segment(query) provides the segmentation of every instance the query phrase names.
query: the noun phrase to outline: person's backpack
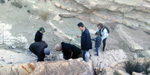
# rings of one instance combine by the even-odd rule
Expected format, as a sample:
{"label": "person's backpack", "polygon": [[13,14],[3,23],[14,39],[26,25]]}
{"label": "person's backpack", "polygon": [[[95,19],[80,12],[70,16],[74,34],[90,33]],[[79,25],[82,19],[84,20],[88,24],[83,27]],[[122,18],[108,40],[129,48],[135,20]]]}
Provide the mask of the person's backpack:
{"label": "person's backpack", "polygon": [[105,29],[106,29],[109,34],[110,32],[110,31],[108,27],[104,27],[102,31]]}

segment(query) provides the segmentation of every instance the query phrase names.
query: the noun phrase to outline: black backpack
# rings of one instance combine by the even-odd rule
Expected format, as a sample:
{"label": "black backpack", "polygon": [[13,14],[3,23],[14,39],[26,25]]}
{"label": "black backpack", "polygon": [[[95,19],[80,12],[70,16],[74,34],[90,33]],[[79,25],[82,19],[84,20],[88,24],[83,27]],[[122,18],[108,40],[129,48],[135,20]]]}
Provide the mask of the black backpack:
{"label": "black backpack", "polygon": [[[108,27],[104,27],[102,31],[106,28],[107,32],[110,33],[110,31]],[[99,31],[100,35],[101,36],[102,36],[101,32],[101,28]]]}
{"label": "black backpack", "polygon": [[104,27],[102,31],[106,28],[107,32],[110,33],[110,31],[108,27]]}

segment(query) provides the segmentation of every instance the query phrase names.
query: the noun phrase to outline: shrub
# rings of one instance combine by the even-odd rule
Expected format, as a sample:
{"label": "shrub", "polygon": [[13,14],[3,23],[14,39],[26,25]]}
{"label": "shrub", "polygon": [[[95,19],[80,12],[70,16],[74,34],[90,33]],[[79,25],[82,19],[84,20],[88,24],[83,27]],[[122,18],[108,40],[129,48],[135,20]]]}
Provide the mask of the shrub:
{"label": "shrub", "polygon": [[41,16],[44,21],[46,21],[48,19],[49,13],[48,11],[42,11]]}
{"label": "shrub", "polygon": [[0,3],[5,3],[5,0],[0,0]]}
{"label": "shrub", "polygon": [[21,8],[22,8],[22,3],[20,2],[15,1],[10,3],[16,7]]}
{"label": "shrub", "polygon": [[133,72],[141,73],[142,72],[146,74],[150,73],[148,70],[149,67],[150,69],[150,62],[147,62],[143,64],[139,63],[140,62],[127,61],[126,63],[125,61],[125,66],[124,67],[127,73],[131,74],[132,75],[132,71]]}
{"label": "shrub", "polygon": [[145,74],[149,74],[150,72],[148,69],[150,68],[150,62],[146,62],[148,63],[144,63],[145,69]]}

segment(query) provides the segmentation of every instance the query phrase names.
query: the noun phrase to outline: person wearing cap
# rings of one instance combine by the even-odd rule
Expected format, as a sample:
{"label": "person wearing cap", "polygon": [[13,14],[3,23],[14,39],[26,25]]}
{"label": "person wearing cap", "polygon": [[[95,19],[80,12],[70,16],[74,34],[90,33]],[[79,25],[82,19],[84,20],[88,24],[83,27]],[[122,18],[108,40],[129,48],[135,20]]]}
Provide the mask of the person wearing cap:
{"label": "person wearing cap", "polygon": [[56,44],[55,49],[57,51],[62,51],[63,54],[63,58],[66,60],[70,59],[70,58],[74,59],[78,58],[81,52],[81,51],[82,50],[77,47],[71,44],[66,43],[62,42],[61,44]]}
{"label": "person wearing cap", "polygon": [[41,42],[43,37],[43,32],[44,34],[45,30],[43,27],[40,27],[38,31],[36,32],[34,40],[36,42]]}
{"label": "person wearing cap", "polygon": [[47,48],[48,46],[46,42],[44,41],[40,41],[42,42],[35,42],[30,45],[29,50],[33,53],[38,57],[38,60],[36,61],[44,61],[45,55],[49,55],[50,54],[50,50]]}

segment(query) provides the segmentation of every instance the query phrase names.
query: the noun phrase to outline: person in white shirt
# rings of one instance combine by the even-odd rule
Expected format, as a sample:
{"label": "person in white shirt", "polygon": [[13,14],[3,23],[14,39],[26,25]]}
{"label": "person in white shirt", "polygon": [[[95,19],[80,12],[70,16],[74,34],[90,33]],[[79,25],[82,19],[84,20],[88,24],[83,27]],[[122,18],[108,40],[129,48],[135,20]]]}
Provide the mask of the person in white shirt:
{"label": "person in white shirt", "polygon": [[109,29],[101,23],[100,22],[97,26],[98,28],[97,32],[99,32],[101,36],[101,38],[103,42],[103,50],[102,48],[103,52],[105,50],[106,42],[107,38],[109,34]]}

